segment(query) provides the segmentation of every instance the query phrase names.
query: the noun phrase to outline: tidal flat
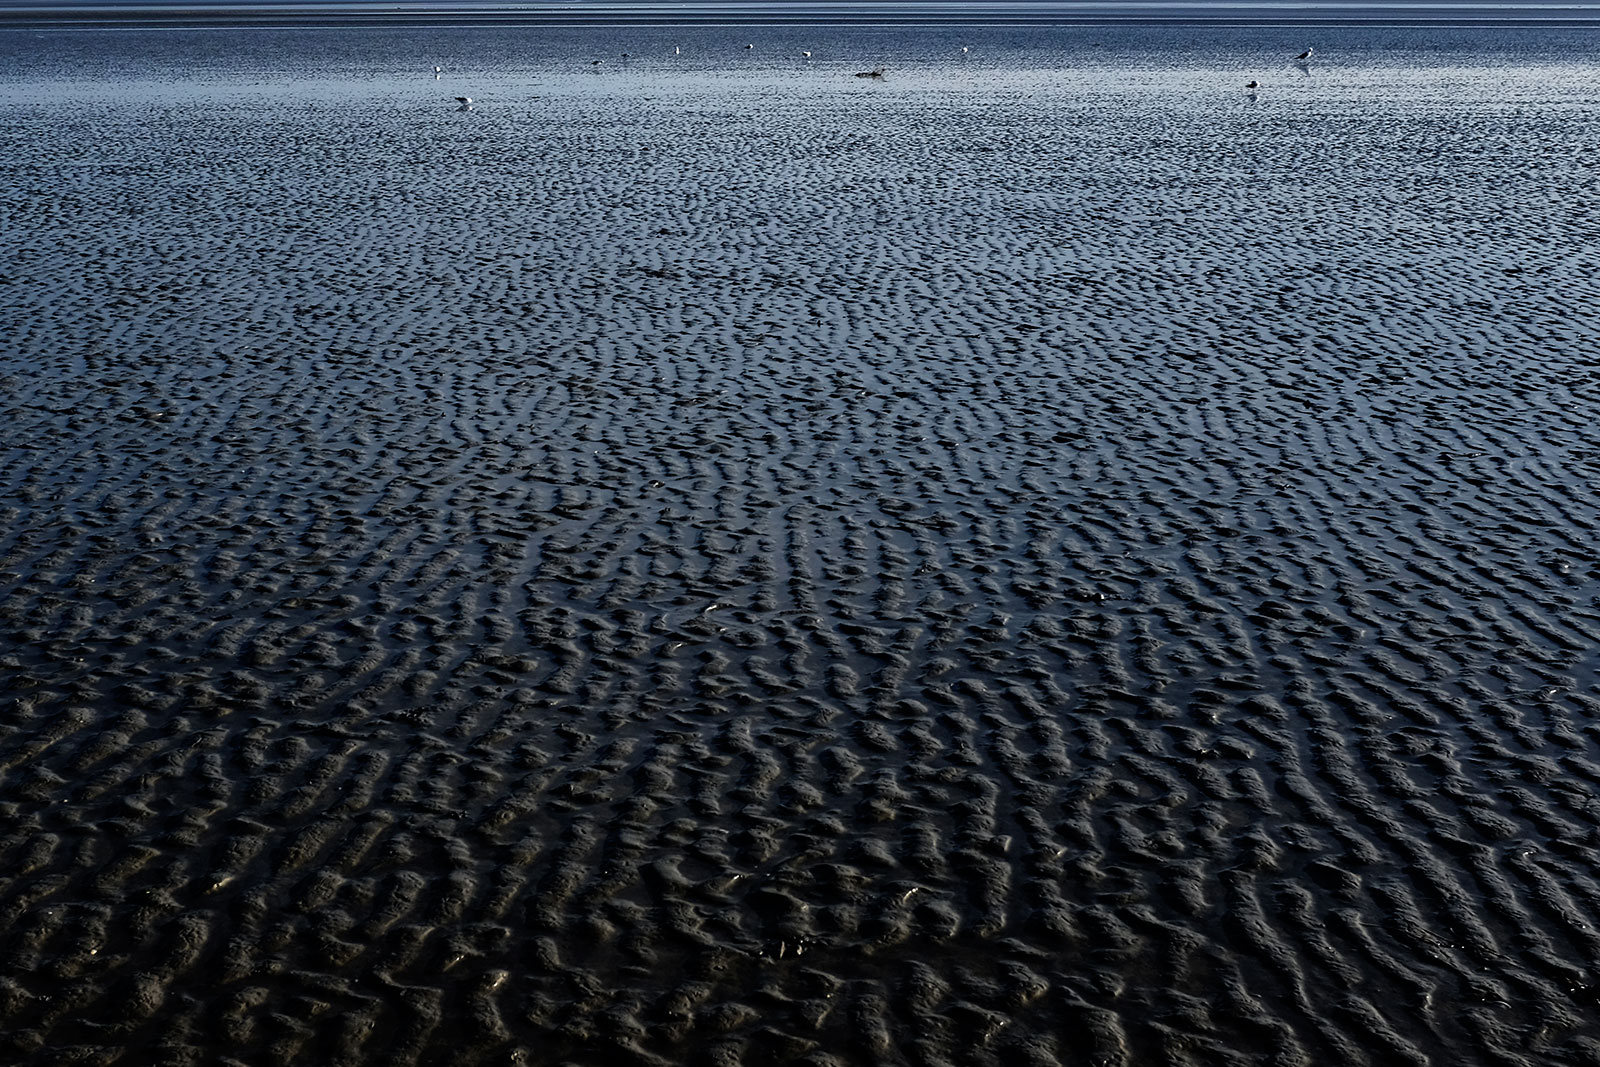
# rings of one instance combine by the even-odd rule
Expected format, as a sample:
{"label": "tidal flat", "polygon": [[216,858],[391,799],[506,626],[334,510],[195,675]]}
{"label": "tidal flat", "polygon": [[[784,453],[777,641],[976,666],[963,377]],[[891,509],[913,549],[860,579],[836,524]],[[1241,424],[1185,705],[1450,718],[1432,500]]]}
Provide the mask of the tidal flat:
{"label": "tidal flat", "polygon": [[1588,32],[1543,29],[1028,28],[613,27],[0,31],[0,323],[0,1059],[9,1064],[455,1065],[1600,1065],[1600,562],[1600,80]]}

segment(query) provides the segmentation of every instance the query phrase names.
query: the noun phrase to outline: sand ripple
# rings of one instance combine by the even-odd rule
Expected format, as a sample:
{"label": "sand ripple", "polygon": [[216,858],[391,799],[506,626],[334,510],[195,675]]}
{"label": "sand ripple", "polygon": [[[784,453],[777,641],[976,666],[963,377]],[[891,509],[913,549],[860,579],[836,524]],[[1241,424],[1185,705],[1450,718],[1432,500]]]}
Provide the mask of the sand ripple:
{"label": "sand ripple", "polygon": [[802,81],[689,79],[652,66],[616,81],[562,69],[490,82],[469,114],[423,86],[307,101],[199,86],[188,103],[142,97],[0,107],[0,214],[8,219],[0,448],[0,1059],[17,1064],[120,1063],[128,1046],[170,1063],[1352,1064],[1593,1062],[1600,960],[1597,498],[1594,221],[1582,208],[1598,103],[1564,94],[1534,115],[1517,102],[1542,91],[1537,56],[1462,86],[1337,72],[1246,101],[1231,68],[1147,75],[925,67],[875,85],[809,66]]}

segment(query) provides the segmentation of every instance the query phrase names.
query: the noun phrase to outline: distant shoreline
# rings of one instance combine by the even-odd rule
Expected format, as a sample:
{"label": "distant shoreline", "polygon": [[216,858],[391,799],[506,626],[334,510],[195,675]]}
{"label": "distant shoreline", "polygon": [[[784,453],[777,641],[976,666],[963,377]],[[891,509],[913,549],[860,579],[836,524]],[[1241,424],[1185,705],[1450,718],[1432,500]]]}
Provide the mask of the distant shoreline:
{"label": "distant shoreline", "polygon": [[1006,3],[983,5],[881,2],[867,5],[816,3],[761,10],[746,4],[576,4],[572,3],[421,5],[413,3],[386,5],[344,3],[243,5],[99,4],[60,6],[0,4],[0,29],[77,28],[81,29],[270,27],[541,26],[652,25],[992,25],[1152,25],[1360,27],[1583,27],[1600,25],[1600,4],[1412,4],[1394,5],[1318,3]]}

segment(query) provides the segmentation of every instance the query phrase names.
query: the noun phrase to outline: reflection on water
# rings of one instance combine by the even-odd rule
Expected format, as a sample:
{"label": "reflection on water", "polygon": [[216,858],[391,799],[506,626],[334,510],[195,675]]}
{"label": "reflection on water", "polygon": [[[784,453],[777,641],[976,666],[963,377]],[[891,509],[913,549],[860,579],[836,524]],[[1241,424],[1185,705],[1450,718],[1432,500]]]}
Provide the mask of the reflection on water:
{"label": "reflection on water", "polygon": [[[960,95],[978,90],[1077,99],[1234,95],[1252,80],[1267,94],[1293,83],[1298,107],[1353,100],[1423,109],[1476,98],[1493,99],[1493,106],[1589,102],[1594,96],[1594,65],[1587,31],[1555,28],[1373,27],[1339,29],[1148,27],[865,27],[789,26],[450,27],[418,29],[244,28],[214,30],[0,31],[0,83],[27,84],[26,101],[49,105],[96,100],[272,104],[302,102],[309,108],[352,105],[407,109],[457,105],[465,95],[487,116],[555,98],[626,98],[728,91],[744,94],[859,93],[865,107],[876,93],[936,93],[938,106],[959,106]],[[1314,35],[1316,54],[1308,63],[1296,59]],[[852,78],[882,67],[885,78]]]}

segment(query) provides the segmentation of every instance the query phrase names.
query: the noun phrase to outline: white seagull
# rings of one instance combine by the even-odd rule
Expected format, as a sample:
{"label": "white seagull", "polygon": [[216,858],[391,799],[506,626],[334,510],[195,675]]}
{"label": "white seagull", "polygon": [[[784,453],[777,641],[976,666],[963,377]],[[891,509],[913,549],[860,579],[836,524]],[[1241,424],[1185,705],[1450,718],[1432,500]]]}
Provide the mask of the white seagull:
{"label": "white seagull", "polygon": [[804,58],[809,59],[813,56],[811,51],[802,51],[801,54]]}

